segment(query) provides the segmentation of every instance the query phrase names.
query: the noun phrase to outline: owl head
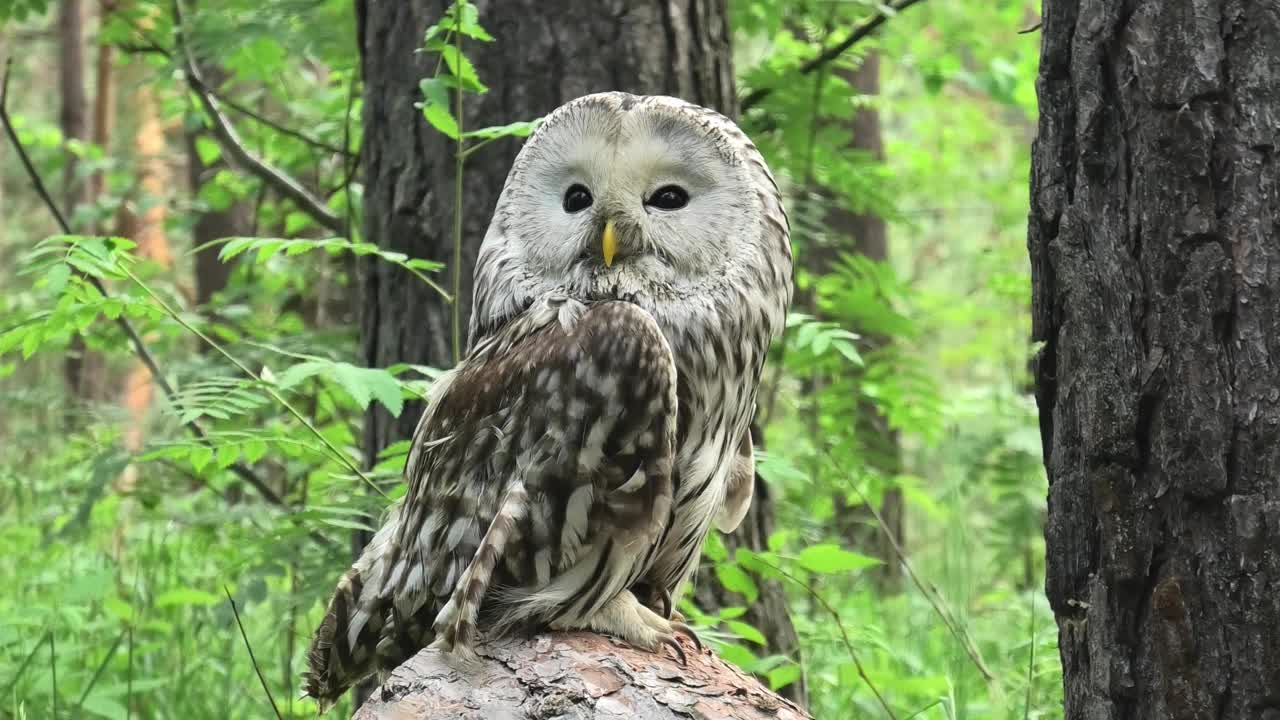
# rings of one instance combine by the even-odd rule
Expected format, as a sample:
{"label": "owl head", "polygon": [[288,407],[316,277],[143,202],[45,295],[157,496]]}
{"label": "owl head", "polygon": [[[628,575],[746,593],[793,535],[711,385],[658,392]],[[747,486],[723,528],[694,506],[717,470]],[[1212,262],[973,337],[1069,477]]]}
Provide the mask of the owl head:
{"label": "owl head", "polygon": [[774,181],[754,145],[731,120],[715,112],[674,98],[613,92],[589,95],[569,102],[550,114],[521,150],[507,178],[477,262],[471,333],[473,342],[544,294],[559,292],[584,301],[618,299],[635,302],[661,318],[670,309],[722,298],[728,287],[748,283],[768,283],[784,275],[789,288],[790,258],[786,220]]}

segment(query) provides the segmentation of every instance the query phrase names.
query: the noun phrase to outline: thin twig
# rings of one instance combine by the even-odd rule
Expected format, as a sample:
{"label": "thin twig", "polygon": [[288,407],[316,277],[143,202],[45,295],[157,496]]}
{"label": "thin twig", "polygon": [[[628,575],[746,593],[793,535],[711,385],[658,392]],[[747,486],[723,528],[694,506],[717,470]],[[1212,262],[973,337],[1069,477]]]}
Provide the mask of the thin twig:
{"label": "thin twig", "polygon": [[844,644],[858,674],[876,698],[881,707],[891,720],[897,720],[896,716],[886,701],[867,674],[853,646],[837,610],[832,606],[818,593],[807,584],[780,568],[757,557],[758,561],[781,575],[789,581],[801,588],[823,607],[826,612],[833,618],[838,628]]}
{"label": "thin twig", "polygon": [[[892,16],[923,0],[898,0],[887,4],[887,10],[881,10],[861,23],[843,40],[818,54],[798,67],[797,72],[801,75],[809,74],[836,59],[854,45],[872,34]],[[740,102],[740,108],[743,112],[759,103],[774,91],[774,87],[763,87],[750,91]]]}
{"label": "thin twig", "polygon": [[278,720],[283,719],[257,661],[239,614],[237,606],[227,587],[224,585],[224,591],[229,602],[238,627],[249,655],[251,662],[265,693]]}
{"label": "thin twig", "polygon": [[233,99],[229,98],[212,88],[206,88],[207,92],[228,108],[249,118],[281,134],[295,139],[312,147],[345,157],[349,156],[349,151],[278,123]]}
{"label": "thin twig", "polygon": [[1036,592],[1029,593],[1031,606],[1030,611],[1031,641],[1027,669],[1027,686],[1024,703],[1024,720],[1029,720],[1030,707],[1033,693],[1032,689],[1034,672],[1037,632],[1037,628],[1035,612]]}
{"label": "thin twig", "polygon": [[52,687],[52,716],[54,720],[57,720],[58,712],[58,687],[56,665],[56,642],[55,635],[51,630],[48,635],[50,655],[51,687]]}
{"label": "thin twig", "polygon": [[119,634],[109,649],[105,657],[96,670],[89,683],[86,685],[79,698],[76,705],[76,710],[79,711],[83,706],[86,699],[100,678],[107,665],[113,657],[122,642],[125,638],[128,628]]}
{"label": "thin twig", "polygon": [[[346,155],[348,151],[278,123],[237,101],[227,97],[215,88],[205,87],[206,90],[228,108],[280,133],[294,138],[307,145],[333,153]],[[147,35],[144,29],[125,17],[125,22],[142,38],[142,42],[137,44],[118,43],[115,47],[127,53],[156,54],[170,60],[174,60],[173,53],[156,42]]]}
{"label": "thin twig", "polygon": [[133,652],[134,648],[133,635],[133,627],[131,623],[127,628],[128,632],[128,655],[127,676],[126,699],[126,720],[131,718],[133,689]]}
{"label": "thin twig", "polygon": [[162,298],[123,264],[116,263],[115,268],[130,279],[152,299],[167,315],[184,329],[195,336],[221,355],[249,378],[261,384],[267,394],[302,424],[339,463],[345,466],[385,499],[390,499],[383,490],[346,455],[327,438],[299,411],[271,386],[271,384],[209,336],[186,320]]}
{"label": "thin twig", "polygon": [[214,134],[223,150],[245,170],[258,177],[292,202],[320,225],[335,233],[341,234],[346,230],[344,220],[327,206],[323,200],[314,195],[295,179],[261,159],[256,157],[245,147],[234,127],[222,112],[219,101],[211,94],[183,39],[183,18],[180,6],[182,0],[174,0],[172,6],[175,42],[180,64],[188,84],[196,96],[209,119]]}
{"label": "thin twig", "polygon": [[[64,234],[71,235],[73,231],[58,206],[48,191],[15,130],[7,108],[8,91],[12,58],[7,61],[3,79],[0,83],[0,121],[10,142],[17,154],[37,194]],[[155,358],[140,335],[126,317],[122,313],[115,321],[130,343],[134,351],[168,401],[176,407],[180,407],[175,391],[162,372]],[[230,470],[251,486],[263,499],[276,506],[287,507],[287,503],[268,486],[252,469],[240,462],[230,465]],[[206,432],[194,419],[184,424],[197,440],[208,447],[212,447]],[[98,277],[88,276],[87,280],[104,297],[111,297],[105,285]],[[316,532],[312,535],[326,545],[332,545],[331,541]]]}
{"label": "thin twig", "polygon": [[35,655],[43,644],[48,641],[51,635],[51,631],[46,631],[32,648],[19,667],[13,678],[6,687],[2,695],[5,697],[9,696],[13,689],[17,684],[33,660]]}

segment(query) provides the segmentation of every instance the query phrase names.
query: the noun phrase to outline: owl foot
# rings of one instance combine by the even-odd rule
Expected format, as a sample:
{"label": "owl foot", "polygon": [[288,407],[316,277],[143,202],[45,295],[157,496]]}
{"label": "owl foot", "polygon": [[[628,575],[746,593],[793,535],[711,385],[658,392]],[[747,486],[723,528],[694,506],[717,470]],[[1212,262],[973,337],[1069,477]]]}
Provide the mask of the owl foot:
{"label": "owl foot", "polygon": [[684,623],[668,621],[638,601],[631,591],[623,591],[603,606],[592,616],[576,623],[553,623],[553,629],[570,629],[585,628],[617,637],[635,646],[657,653],[663,646],[671,648],[682,665],[687,665],[687,658],[684,650],[677,638],[677,634],[688,635],[700,652],[702,648],[701,641],[690,627]]}
{"label": "owl foot", "polygon": [[639,584],[633,589],[637,596],[644,598],[643,604],[649,609],[663,617],[675,622],[685,622],[685,616],[678,610],[674,608],[672,593],[667,587],[653,587],[647,584]]}

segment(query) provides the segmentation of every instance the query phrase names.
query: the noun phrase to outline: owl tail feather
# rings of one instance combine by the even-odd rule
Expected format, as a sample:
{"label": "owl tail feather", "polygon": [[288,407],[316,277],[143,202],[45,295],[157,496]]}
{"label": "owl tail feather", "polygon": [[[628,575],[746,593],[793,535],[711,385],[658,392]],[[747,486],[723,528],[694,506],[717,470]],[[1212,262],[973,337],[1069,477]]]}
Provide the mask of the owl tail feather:
{"label": "owl tail feather", "polygon": [[360,557],[339,582],[322,621],[313,638],[307,654],[308,669],[303,673],[305,695],[315,699],[322,714],[339,699],[345,691],[374,673],[378,668],[377,648],[381,631],[393,609],[383,587],[392,559],[392,537],[398,525],[400,507],[396,506],[382,528],[366,546]]}
{"label": "owl tail feather", "polygon": [[528,512],[528,496],[522,480],[515,480],[508,487],[502,503],[480,542],[474,555],[450,596],[435,618],[433,628],[436,638],[431,647],[451,652],[465,660],[472,657],[471,644],[476,626],[476,619],[491,580],[493,572],[502,556],[508,539],[517,522]]}

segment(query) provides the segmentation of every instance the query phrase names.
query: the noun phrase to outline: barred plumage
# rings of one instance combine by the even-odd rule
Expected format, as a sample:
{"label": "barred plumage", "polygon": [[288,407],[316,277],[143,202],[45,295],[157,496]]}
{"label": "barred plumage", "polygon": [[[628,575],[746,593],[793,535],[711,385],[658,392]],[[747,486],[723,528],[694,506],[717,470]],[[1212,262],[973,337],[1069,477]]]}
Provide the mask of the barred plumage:
{"label": "barred plumage", "polygon": [[477,628],[493,633],[521,625],[596,629],[654,650],[672,638],[671,603],[693,572],[707,531],[735,528],[749,507],[753,477],[749,425],[766,350],[782,329],[791,291],[788,230],[777,187],[753,144],[723,115],[670,98],[607,93],[578,99],[551,114],[522,150],[510,174],[477,262],[470,351],[458,367],[435,384],[405,467],[409,491],[338,588],[310,649],[307,692],[326,704],[374,669],[389,670],[428,643],[466,658]]}

